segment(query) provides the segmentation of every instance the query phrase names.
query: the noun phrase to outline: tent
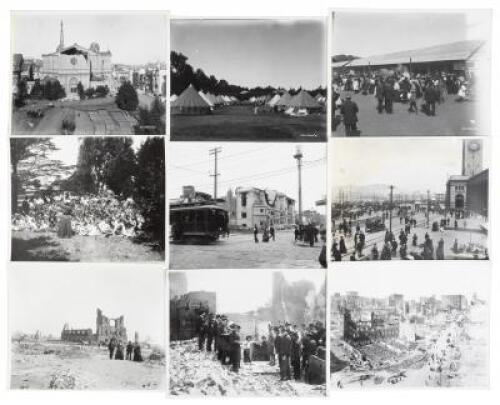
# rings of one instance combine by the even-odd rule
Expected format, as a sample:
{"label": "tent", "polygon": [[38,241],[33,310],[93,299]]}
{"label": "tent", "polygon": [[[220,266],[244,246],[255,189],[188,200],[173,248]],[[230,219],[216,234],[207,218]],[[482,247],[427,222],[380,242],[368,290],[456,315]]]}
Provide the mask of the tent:
{"label": "tent", "polygon": [[288,106],[290,101],[292,97],[291,96],[288,92],[285,92],[280,98],[276,105],[279,106],[285,107]]}
{"label": "tent", "polygon": [[281,98],[282,97],[278,94],[275,94],[268,102],[267,104],[272,107],[274,107]]}
{"label": "tent", "polygon": [[225,102],[221,95],[217,95],[216,97],[215,95],[214,104],[216,105],[220,105],[225,103]]}
{"label": "tent", "polygon": [[198,93],[203,100],[208,103],[210,107],[213,107],[214,105],[206,94],[205,94],[200,90]]}
{"label": "tent", "polygon": [[305,90],[301,90],[298,94],[293,97],[292,98],[289,103],[288,106],[292,107],[312,109],[321,109],[321,105],[307,92]]}
{"label": "tent", "polygon": [[171,103],[171,113],[174,115],[179,115],[183,114],[190,115],[196,115],[209,114],[211,110],[210,106],[198,93],[191,83],[177,98],[176,100]]}
{"label": "tent", "polygon": [[175,101],[178,97],[177,95],[173,94],[170,96],[170,102],[171,102]]}

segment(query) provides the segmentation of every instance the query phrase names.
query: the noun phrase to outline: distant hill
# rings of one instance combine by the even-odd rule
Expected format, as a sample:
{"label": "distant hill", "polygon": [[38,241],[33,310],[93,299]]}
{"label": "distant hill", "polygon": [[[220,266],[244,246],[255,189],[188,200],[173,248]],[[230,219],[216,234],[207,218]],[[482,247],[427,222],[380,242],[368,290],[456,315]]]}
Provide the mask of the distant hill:
{"label": "distant hill", "polygon": [[346,61],[350,61],[355,59],[359,59],[360,58],[359,56],[351,55],[340,54],[338,55],[332,56],[332,63],[342,62]]}

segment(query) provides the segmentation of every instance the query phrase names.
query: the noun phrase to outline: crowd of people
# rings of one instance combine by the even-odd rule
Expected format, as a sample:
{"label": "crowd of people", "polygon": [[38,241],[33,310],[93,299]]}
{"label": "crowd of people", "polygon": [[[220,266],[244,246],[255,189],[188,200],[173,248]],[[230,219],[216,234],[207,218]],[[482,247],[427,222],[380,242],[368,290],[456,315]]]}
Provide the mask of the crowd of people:
{"label": "crowd of people", "polygon": [[130,341],[125,345],[121,340],[116,338],[117,337],[112,337],[108,343],[109,357],[110,360],[127,360],[137,362],[142,362],[143,360],[141,352],[141,345],[137,342],[133,343]]}
{"label": "crowd of people", "polygon": [[358,117],[359,109],[357,104],[352,99],[352,94],[371,95],[376,99],[376,107],[379,114],[392,114],[394,102],[408,104],[408,112],[418,114],[420,109],[416,102],[421,99],[420,111],[429,116],[436,116],[436,104],[443,104],[451,94],[456,101],[461,102],[473,99],[473,77],[467,80],[462,76],[441,72],[436,72],[428,74],[411,74],[407,72],[392,72],[384,75],[376,72],[354,74],[354,72],[342,74],[338,74],[334,77],[332,85],[333,117],[333,130],[335,130],[342,121],[344,123],[346,136],[357,136],[361,133],[358,129]]}
{"label": "crowd of people", "polygon": [[25,197],[17,211],[12,215],[12,230],[17,231],[27,230],[33,232],[45,232],[49,231],[56,232],[60,238],[68,238],[74,235],[89,236],[110,236],[114,235],[133,238],[140,234],[144,222],[144,218],[132,198],[119,198],[111,192],[104,192],[99,195],[77,195],[67,192],[56,194],[49,194]]}
{"label": "crowd of people", "polygon": [[[372,244],[368,255],[364,252],[367,247],[366,236],[358,223],[355,226],[354,236],[352,230],[352,221],[344,219],[338,226],[338,238],[334,236],[332,247],[332,256],[334,261],[341,261],[344,256],[349,255],[349,260],[353,261],[360,260],[391,260],[398,257],[403,260],[445,260],[445,242],[442,236],[445,229],[459,230],[459,218],[463,229],[467,229],[467,220],[462,218],[459,213],[453,218],[447,215],[439,221],[434,221],[430,227],[431,232],[439,232],[439,239],[436,246],[428,231],[424,233],[424,242],[420,241],[416,232],[411,233],[418,225],[417,220],[412,216],[399,216],[399,223],[401,228],[397,237],[394,232],[386,228],[381,250],[376,242]],[[466,245],[460,244],[456,237],[450,250],[455,254],[466,253],[478,257],[488,258],[488,250],[472,244]],[[346,237],[354,239],[354,249],[349,251],[346,244]],[[383,218],[387,219],[384,213]]]}
{"label": "crowd of people", "polygon": [[197,319],[196,331],[198,338],[198,349],[210,353],[215,353],[215,358],[223,365],[229,365],[232,372],[240,372],[241,362],[250,364],[254,361],[266,361],[272,368],[278,364],[281,381],[294,380],[302,380],[308,383],[317,383],[310,369],[311,356],[318,355],[318,348],[326,346],[326,330],[323,323],[319,321],[299,327],[286,322],[275,325],[268,324],[268,333],[260,336],[256,334],[248,335],[242,341],[241,332],[241,327],[235,323],[230,321],[226,315],[203,313]]}

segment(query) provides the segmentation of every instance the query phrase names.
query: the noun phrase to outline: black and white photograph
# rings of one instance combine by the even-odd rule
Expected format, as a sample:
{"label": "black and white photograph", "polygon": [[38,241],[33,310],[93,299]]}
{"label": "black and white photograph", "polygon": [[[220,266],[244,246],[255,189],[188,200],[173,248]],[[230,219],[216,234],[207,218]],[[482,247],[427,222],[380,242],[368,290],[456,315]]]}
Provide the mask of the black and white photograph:
{"label": "black and white photograph", "polygon": [[289,396],[324,396],[326,392],[326,288],[325,270],[314,272],[299,270],[272,271],[268,270],[245,271],[239,270],[169,272],[170,305],[169,392],[171,396]]}
{"label": "black and white photograph", "polygon": [[172,141],[259,141],[326,142],[326,20],[322,18],[299,19],[173,19],[170,24],[171,30],[170,66],[171,82],[170,93],[171,137]]}
{"label": "black and white photograph", "polygon": [[60,137],[27,137],[10,139],[11,194],[11,261],[128,262],[165,262],[165,145],[163,137]]}
{"label": "black and white photograph", "polygon": [[170,269],[296,268],[319,269],[326,266],[326,199],[327,149],[325,144],[255,143],[237,143],[175,142],[170,144],[168,177],[169,213],[169,255]]}
{"label": "black and white photograph", "polygon": [[490,61],[491,10],[436,10],[430,11],[380,10],[334,11],[331,15],[331,73],[332,135],[341,137],[374,136],[455,136],[490,135],[490,110],[489,101],[491,92]]}
{"label": "black and white photograph", "polygon": [[9,302],[11,364],[10,369],[10,388],[18,390],[165,390],[164,307],[164,271],[157,268],[118,267],[104,268],[94,265],[79,269],[56,267],[35,268],[31,265],[23,265],[11,272]]}
{"label": "black and white photograph", "polygon": [[168,13],[154,12],[48,12],[15,11],[11,14],[12,102],[11,134],[19,135],[166,135],[166,129]]}
{"label": "black and white photograph", "polygon": [[485,139],[427,138],[379,138],[362,140],[355,142],[345,139],[335,139],[332,149],[332,230],[333,238],[331,255],[334,261],[379,260],[489,260],[489,142]]}
{"label": "black and white photograph", "polygon": [[332,390],[345,389],[378,389],[456,387],[487,388],[489,384],[489,280],[484,268],[462,270],[458,278],[456,269],[421,268],[409,271],[398,269],[370,271],[333,271],[330,280],[330,382]]}

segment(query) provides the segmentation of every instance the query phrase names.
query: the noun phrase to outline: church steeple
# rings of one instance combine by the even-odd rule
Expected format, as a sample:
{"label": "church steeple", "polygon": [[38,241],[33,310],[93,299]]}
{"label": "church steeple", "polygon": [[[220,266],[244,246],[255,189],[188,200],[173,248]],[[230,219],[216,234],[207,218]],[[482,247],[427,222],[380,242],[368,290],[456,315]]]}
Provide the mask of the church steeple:
{"label": "church steeple", "polygon": [[64,47],[64,35],[63,26],[63,22],[61,19],[60,26],[60,38],[59,51],[61,51]]}

